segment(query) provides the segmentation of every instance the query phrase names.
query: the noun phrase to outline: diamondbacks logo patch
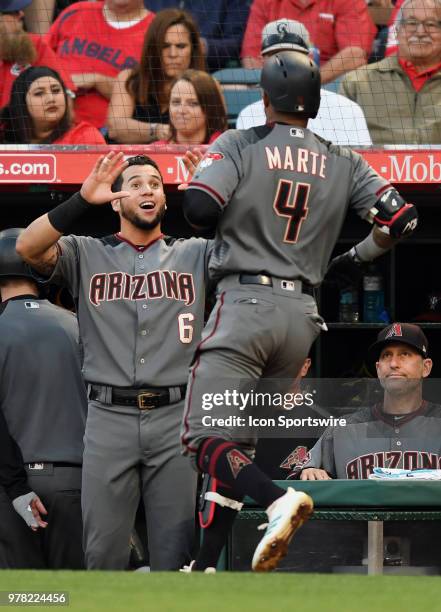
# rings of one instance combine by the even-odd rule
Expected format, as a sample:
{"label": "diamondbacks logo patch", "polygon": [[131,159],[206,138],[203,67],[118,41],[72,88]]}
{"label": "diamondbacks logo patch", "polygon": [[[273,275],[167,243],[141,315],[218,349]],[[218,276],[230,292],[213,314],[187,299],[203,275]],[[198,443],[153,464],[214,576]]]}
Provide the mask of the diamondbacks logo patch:
{"label": "diamondbacks logo patch", "polygon": [[397,323],[393,324],[391,328],[387,333],[384,339],[388,339],[392,337],[401,337],[403,336],[402,331],[401,324]]}
{"label": "diamondbacks logo patch", "polygon": [[251,460],[244,454],[236,449],[231,449],[226,455],[233,477],[236,479],[241,470],[247,465],[251,464]]}
{"label": "diamondbacks logo patch", "polygon": [[214,161],[219,161],[223,159],[224,159],[224,155],[222,153],[218,152],[208,152],[201,161],[198,166],[199,171],[211,166]]}
{"label": "diamondbacks logo patch", "polygon": [[280,464],[280,468],[288,470],[293,470],[301,468],[310,458],[310,454],[306,446],[298,446],[292,451],[284,461]]}

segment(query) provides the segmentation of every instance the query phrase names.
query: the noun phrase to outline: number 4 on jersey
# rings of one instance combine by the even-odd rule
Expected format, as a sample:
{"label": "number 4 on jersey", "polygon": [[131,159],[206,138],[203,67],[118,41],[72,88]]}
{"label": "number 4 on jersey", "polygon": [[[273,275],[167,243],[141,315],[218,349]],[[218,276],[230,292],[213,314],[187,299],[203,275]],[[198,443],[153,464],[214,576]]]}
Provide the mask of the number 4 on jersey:
{"label": "number 4 on jersey", "polygon": [[280,179],[278,184],[275,198],[273,203],[273,207],[277,215],[288,219],[286,226],[285,233],[283,241],[292,244],[297,242],[302,224],[308,213],[308,201],[311,184],[296,182],[294,196],[292,197],[294,182],[286,179]]}

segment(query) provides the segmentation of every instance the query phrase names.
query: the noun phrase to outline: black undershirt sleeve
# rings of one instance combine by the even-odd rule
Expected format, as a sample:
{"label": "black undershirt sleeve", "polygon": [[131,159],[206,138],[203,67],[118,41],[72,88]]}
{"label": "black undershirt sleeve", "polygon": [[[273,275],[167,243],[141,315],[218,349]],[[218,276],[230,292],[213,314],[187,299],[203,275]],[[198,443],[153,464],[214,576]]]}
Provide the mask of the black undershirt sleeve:
{"label": "black undershirt sleeve", "polygon": [[183,211],[184,215],[188,223],[196,229],[206,230],[216,226],[221,215],[222,211],[215,199],[202,190],[196,189],[188,189],[184,194]]}
{"label": "black undershirt sleeve", "polygon": [[27,483],[27,476],[23,464],[23,458],[20,450],[14,439],[10,435],[8,431],[6,421],[0,408],[0,486],[3,486],[11,500],[19,496],[29,493],[31,490]]}

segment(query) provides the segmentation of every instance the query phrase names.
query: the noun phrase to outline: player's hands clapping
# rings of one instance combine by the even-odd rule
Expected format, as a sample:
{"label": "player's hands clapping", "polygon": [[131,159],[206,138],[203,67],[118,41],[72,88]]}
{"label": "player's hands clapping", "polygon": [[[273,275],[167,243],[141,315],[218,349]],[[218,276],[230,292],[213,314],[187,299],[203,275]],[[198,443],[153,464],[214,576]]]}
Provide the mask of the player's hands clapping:
{"label": "player's hands clapping", "polygon": [[331,478],[325,470],[316,468],[307,468],[301,471],[300,480],[330,480]]}
{"label": "player's hands clapping", "polygon": [[119,175],[127,166],[128,162],[124,160],[124,153],[120,152],[116,153],[113,151],[108,154],[99,158],[92,171],[86,179],[83,184],[80,192],[82,197],[90,204],[98,205],[107,203],[112,200],[130,195],[128,191],[112,192],[111,187],[113,183]]}

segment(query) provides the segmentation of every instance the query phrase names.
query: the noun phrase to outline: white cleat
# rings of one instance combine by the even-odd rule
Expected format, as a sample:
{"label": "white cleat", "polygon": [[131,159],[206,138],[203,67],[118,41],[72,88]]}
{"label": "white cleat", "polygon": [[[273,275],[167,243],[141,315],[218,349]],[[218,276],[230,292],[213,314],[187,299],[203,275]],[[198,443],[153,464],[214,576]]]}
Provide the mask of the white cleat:
{"label": "white cleat", "polygon": [[[178,571],[185,573],[192,573],[195,560],[191,561],[190,565],[185,565]],[[199,573],[211,574],[215,574],[216,572],[216,568],[212,567],[207,567],[204,571]]]}
{"label": "white cleat", "polygon": [[269,521],[266,525],[263,525],[259,528],[266,528],[265,534],[258,545],[253,556],[252,563],[252,571],[263,572],[270,571],[276,568],[280,560],[287,554],[288,546],[296,530],[309,518],[313,511],[313,502],[309,495],[289,487],[284,495],[273,502],[266,510]]}

